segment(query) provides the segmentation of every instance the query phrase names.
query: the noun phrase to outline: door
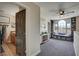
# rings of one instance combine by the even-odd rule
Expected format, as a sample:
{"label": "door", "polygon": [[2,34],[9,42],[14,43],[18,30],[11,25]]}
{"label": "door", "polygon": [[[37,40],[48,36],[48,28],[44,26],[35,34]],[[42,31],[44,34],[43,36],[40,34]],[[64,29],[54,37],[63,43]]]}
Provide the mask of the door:
{"label": "door", "polygon": [[26,40],[25,35],[25,22],[26,10],[23,10],[17,13],[16,14],[16,54],[22,56],[26,55],[25,50],[26,52],[26,42],[25,38]]}

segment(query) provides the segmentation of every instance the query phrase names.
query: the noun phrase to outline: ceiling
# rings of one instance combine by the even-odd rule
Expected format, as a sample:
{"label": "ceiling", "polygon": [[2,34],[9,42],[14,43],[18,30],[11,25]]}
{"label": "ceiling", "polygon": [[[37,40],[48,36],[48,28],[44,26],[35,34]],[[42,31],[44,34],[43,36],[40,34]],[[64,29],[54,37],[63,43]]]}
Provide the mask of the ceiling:
{"label": "ceiling", "polygon": [[13,15],[14,16],[16,12],[20,11],[19,10],[19,6],[14,4],[11,2],[0,2],[0,16],[2,12],[6,14]]}
{"label": "ceiling", "polygon": [[[34,3],[40,7],[41,17],[41,18],[50,19],[62,19],[72,17],[79,15],[78,11],[79,13],[78,9],[79,11],[79,2],[36,2]],[[73,11],[74,9],[75,13],[73,14],[68,14],[61,17],[57,15],[57,13],[59,9],[61,9],[67,12],[69,11]]]}

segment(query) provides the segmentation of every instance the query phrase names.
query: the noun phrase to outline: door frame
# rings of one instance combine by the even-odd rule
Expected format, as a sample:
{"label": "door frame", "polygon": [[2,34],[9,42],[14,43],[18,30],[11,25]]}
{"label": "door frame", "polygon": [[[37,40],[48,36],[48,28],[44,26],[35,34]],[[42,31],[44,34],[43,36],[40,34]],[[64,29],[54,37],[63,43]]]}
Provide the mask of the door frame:
{"label": "door frame", "polygon": [[[27,5],[23,4],[25,3],[17,2],[13,2],[13,3],[22,7],[26,9],[26,19],[30,19],[30,12],[31,8]],[[29,45],[28,40],[29,42],[28,38],[27,33],[25,37],[26,37],[26,52],[25,50],[26,54],[27,55],[31,54],[29,52],[29,47],[30,49]],[[24,32],[28,33],[28,24],[27,26],[28,20],[26,20],[26,26],[25,30],[27,31]]]}

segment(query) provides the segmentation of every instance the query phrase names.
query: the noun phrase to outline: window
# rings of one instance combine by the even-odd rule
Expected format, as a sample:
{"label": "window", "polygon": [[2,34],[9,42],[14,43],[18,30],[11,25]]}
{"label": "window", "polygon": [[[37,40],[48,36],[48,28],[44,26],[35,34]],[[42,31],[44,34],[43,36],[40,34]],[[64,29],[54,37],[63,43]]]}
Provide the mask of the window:
{"label": "window", "polygon": [[57,31],[60,33],[66,33],[66,21],[64,20],[60,20],[58,23],[59,30]]}
{"label": "window", "polygon": [[54,26],[53,25],[54,33],[57,34],[70,35],[71,33],[71,20],[69,19],[67,20],[55,20],[53,24]]}

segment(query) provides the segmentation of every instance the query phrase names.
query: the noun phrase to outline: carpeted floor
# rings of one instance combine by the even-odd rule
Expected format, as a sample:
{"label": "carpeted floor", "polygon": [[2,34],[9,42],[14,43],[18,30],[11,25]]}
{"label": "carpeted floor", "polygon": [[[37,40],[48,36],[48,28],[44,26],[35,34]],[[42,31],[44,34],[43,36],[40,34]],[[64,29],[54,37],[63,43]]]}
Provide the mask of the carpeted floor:
{"label": "carpeted floor", "polygon": [[46,43],[41,45],[41,52],[36,56],[75,56],[74,47],[73,46],[73,42],[63,41],[61,40],[49,39],[47,43],[46,41]]}

